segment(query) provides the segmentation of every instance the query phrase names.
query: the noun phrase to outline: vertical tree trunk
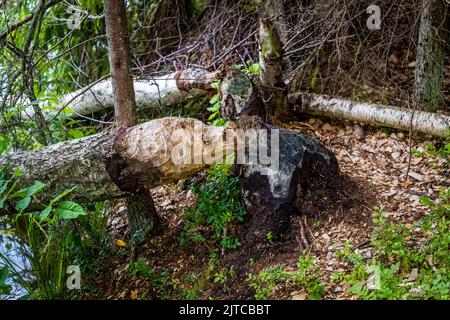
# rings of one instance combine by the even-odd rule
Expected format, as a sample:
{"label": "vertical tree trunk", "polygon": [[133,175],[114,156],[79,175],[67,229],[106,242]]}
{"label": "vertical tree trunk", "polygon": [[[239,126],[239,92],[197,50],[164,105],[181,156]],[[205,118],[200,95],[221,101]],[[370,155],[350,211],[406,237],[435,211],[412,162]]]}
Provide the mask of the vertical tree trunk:
{"label": "vertical tree trunk", "polygon": [[[105,0],[105,10],[106,30],[109,49],[109,57],[114,95],[114,104],[117,120],[117,124],[122,127],[129,127],[137,124],[136,103],[132,76],[130,72],[130,47],[127,23],[125,1],[123,0]],[[158,218],[155,207],[148,190],[143,186],[139,186],[137,190],[133,190],[134,195],[126,197],[126,201],[129,223],[131,227],[133,235],[133,239],[136,244],[141,242],[154,228],[157,224]]]}
{"label": "vertical tree trunk", "polygon": [[443,37],[444,29],[445,15],[444,0],[423,0],[417,52],[417,62],[415,72],[415,98],[417,102],[429,109],[433,110],[443,103],[443,81],[444,51],[445,41]]}
{"label": "vertical tree trunk", "polygon": [[263,10],[263,14],[272,20],[279,35],[282,44],[285,44],[289,37],[286,20],[285,7],[285,0],[266,0],[264,4]]}
{"label": "vertical tree trunk", "polygon": [[114,102],[117,125],[125,127],[129,127],[137,124],[136,107],[133,79],[130,70],[129,36],[128,32],[125,3],[124,0],[105,0],[105,10],[106,30],[109,47],[109,58],[114,96]]}
{"label": "vertical tree trunk", "polygon": [[282,77],[283,65],[283,57],[282,46],[277,29],[271,19],[268,17],[263,16],[260,20],[260,28],[259,33],[261,50],[259,55],[260,59],[261,73],[260,77],[261,91],[263,102],[268,112],[270,122],[275,124],[288,116],[287,90]]}

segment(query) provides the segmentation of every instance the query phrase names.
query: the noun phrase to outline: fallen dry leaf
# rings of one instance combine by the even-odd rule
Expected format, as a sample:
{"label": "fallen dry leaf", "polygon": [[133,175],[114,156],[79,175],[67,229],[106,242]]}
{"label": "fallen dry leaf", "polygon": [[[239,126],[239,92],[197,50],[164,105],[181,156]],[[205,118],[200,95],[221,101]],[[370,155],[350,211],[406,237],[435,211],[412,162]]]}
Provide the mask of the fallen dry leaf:
{"label": "fallen dry leaf", "polygon": [[119,238],[116,242],[116,244],[120,247],[126,247],[127,243],[126,245],[126,242],[120,239]]}

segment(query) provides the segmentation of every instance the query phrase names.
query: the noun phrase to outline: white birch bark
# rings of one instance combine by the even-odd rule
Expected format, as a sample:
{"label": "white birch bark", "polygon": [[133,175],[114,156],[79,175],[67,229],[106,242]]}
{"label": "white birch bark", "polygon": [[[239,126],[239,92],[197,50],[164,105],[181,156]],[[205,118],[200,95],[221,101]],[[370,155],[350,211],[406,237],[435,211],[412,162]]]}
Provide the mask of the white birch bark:
{"label": "white birch bark", "polygon": [[[195,69],[189,69],[164,75],[156,76],[152,78],[134,80],[134,85],[136,101],[138,108],[148,108],[162,106],[166,106],[180,103],[194,96],[206,94],[211,88],[211,83],[218,79],[218,72],[211,72],[199,68]],[[62,97],[55,111],[44,107],[43,110],[44,114],[48,117],[58,112],[62,109],[66,114],[75,116],[86,116],[104,110],[111,110],[114,106],[114,97],[111,77],[95,84],[68,94]],[[22,118],[32,118],[34,114],[33,108],[30,108],[22,112]]]}
{"label": "white birch bark", "polygon": [[[441,114],[419,111],[415,111],[403,108],[358,102],[337,98],[331,98],[326,96],[313,94],[300,94],[302,101],[300,111],[316,115],[322,115],[340,119],[365,123],[373,125],[385,126],[403,130],[409,130],[412,116],[412,131],[443,137],[450,126],[450,117]],[[289,100],[295,101],[299,95],[292,95]]]}

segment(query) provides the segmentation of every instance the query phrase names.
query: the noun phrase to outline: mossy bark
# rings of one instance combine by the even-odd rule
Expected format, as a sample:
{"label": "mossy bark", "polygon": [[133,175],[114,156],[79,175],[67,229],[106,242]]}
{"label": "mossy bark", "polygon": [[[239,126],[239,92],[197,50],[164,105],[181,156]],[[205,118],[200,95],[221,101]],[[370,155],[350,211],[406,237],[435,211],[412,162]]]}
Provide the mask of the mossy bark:
{"label": "mossy bark", "polygon": [[268,122],[275,123],[285,120],[289,114],[288,109],[287,92],[286,87],[283,81],[282,73],[283,69],[283,58],[282,45],[276,28],[273,23],[269,18],[263,17],[260,21],[260,28],[259,32],[261,49],[260,54],[260,59],[261,73],[260,77],[261,95],[262,100],[267,112],[268,117],[266,119]]}

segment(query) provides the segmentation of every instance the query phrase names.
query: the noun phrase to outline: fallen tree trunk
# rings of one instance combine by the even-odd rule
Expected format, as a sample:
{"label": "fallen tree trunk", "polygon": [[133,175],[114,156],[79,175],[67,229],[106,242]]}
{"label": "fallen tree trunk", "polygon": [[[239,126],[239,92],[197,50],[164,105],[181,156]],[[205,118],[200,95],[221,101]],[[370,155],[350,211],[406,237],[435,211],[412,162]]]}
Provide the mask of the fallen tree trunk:
{"label": "fallen tree trunk", "polygon": [[[211,89],[211,83],[219,79],[219,72],[207,72],[205,69],[196,69],[189,69],[151,78],[139,79],[134,79],[134,86],[136,102],[139,108],[146,107],[153,107],[173,105],[184,101],[193,96],[204,95]],[[114,106],[114,99],[113,88],[111,78],[108,78],[87,87],[65,95],[61,100],[60,107],[55,110],[44,109],[43,112],[46,116],[59,112],[63,112],[77,116],[84,116],[105,110],[111,110]],[[22,112],[22,118],[32,118],[34,114],[33,108],[30,108]],[[67,112],[61,110],[67,110]]]}
{"label": "fallen tree trunk", "polygon": [[[197,120],[178,118],[160,118],[129,128],[115,130],[48,146],[36,151],[14,153],[5,155],[0,158],[0,168],[8,167],[11,173],[18,167],[23,174],[18,178],[18,188],[30,186],[37,180],[47,184],[44,192],[37,195],[39,201],[47,202],[67,189],[76,186],[75,190],[66,197],[82,203],[91,203],[108,199],[121,198],[142,187],[152,188],[164,184],[186,178],[212,164],[199,161],[190,164],[188,160],[179,162],[185,157],[199,157],[215,150],[224,135],[225,128],[208,126]],[[224,155],[232,152],[233,148],[226,148]],[[194,150],[194,143],[200,144],[201,147]],[[178,159],[174,164],[174,157]]]}
{"label": "fallen tree trunk", "polygon": [[[352,121],[356,121],[373,125],[390,127],[402,130],[409,130],[412,115],[414,111],[396,107],[365,103],[321,95],[302,93],[289,94],[289,103],[296,106],[296,112],[303,112],[315,115],[322,115]],[[218,79],[220,75],[216,72],[210,73],[200,69],[189,69],[184,72],[161,76],[156,79],[138,80],[134,81],[136,100],[139,106],[151,107],[169,105],[182,102],[193,96],[206,94],[212,82]],[[87,89],[83,89],[67,95],[62,99],[61,108],[63,108],[70,102],[68,108],[76,115],[86,115],[106,109],[113,108],[113,97],[111,79],[106,79]],[[229,78],[243,78],[237,74],[232,74],[226,79],[227,85],[222,85],[222,91],[226,86],[226,92],[223,92],[224,100],[222,111],[226,118],[235,119],[244,114],[257,114],[257,112],[245,112],[244,108],[249,98],[259,101],[255,96],[251,84],[243,89],[241,80],[231,84]],[[419,111],[415,111],[413,122],[413,131],[442,137],[450,124],[450,116]],[[226,98],[230,92],[236,91],[235,97],[243,94],[240,90],[246,90],[244,96],[237,102],[230,103]],[[27,117],[33,117],[33,109],[29,109],[21,115]],[[48,115],[49,111],[43,111]],[[261,111],[266,111],[260,107]]]}
{"label": "fallen tree trunk", "polygon": [[243,201],[248,215],[245,227],[248,243],[262,243],[269,232],[277,240],[289,229],[292,214],[310,212],[314,206],[320,211],[320,205],[325,198],[334,201],[333,195],[339,185],[339,168],[335,157],[316,140],[300,133],[267,125],[258,116],[244,116],[239,120],[239,130],[229,130],[225,127],[208,126],[195,119],[165,118],[154,120],[129,128],[123,128],[45,147],[37,151],[8,154],[0,158],[0,168],[7,166],[11,174],[18,167],[23,174],[18,178],[17,188],[28,187],[38,180],[46,184],[44,191],[34,196],[44,205],[65,190],[77,186],[67,197],[83,204],[115,198],[125,198],[128,205],[137,205],[135,200],[130,198],[139,191],[187,178],[215,163],[220,162],[232,155],[236,156]]}
{"label": "fallen tree trunk", "polygon": [[416,111],[390,106],[386,106],[359,102],[337,98],[333,98],[322,95],[299,93],[290,95],[289,99],[291,104],[296,106],[296,111],[308,113],[309,114],[327,116],[340,119],[365,123],[372,125],[392,127],[401,130],[409,130],[412,123],[412,131],[442,137],[450,126],[450,116],[416,110]]}

